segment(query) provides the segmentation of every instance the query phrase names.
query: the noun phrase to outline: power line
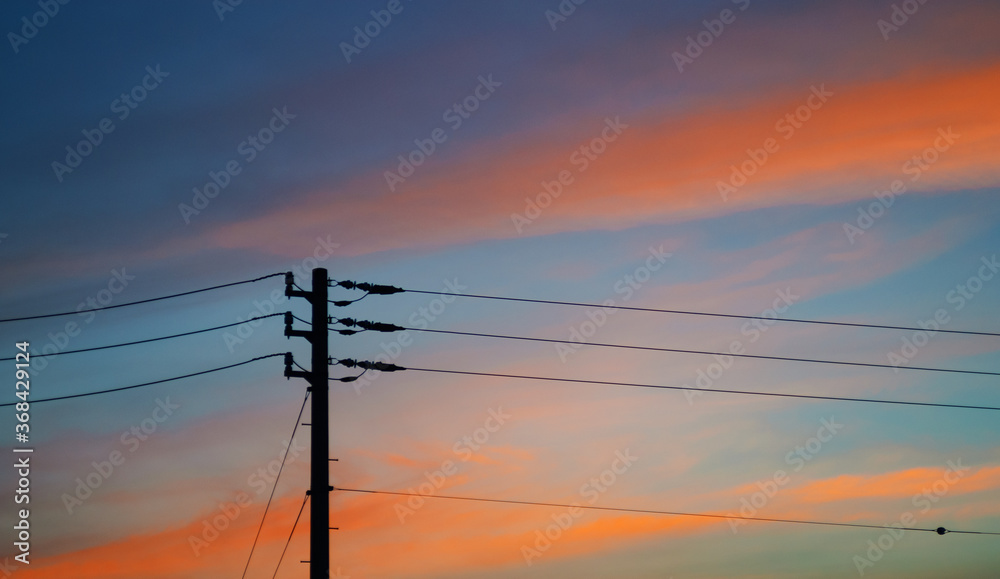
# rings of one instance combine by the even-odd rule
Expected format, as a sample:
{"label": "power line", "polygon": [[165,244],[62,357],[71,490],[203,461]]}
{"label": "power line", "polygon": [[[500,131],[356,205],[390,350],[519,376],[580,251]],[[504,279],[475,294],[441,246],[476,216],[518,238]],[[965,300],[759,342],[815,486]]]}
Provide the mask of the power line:
{"label": "power line", "polygon": [[[405,289],[401,289],[405,292],[432,295],[441,295],[472,298],[544,304],[594,308],[609,308],[633,311],[715,317],[757,320],[762,320],[770,322],[782,322],[850,327],[914,331],[929,331],[925,328],[890,325],[789,318],[772,318],[768,317],[710,312],[653,308],[634,307],[618,305],[612,306],[607,305],[565,301],[534,299],[459,293]],[[1000,333],[993,332],[939,329],[934,331],[940,333],[983,336],[1000,337]]]}
{"label": "power line", "polygon": [[[247,319],[247,320],[200,330],[160,337],[129,342],[89,348],[51,353],[31,354],[35,358],[49,357],[59,355],[73,354],[104,350],[165,340],[205,333],[217,330],[241,325],[256,320],[261,320],[272,317],[285,315],[282,313],[274,313],[272,314]],[[9,357],[7,358],[0,358],[0,361],[14,361],[17,357]]]}
{"label": "power line", "polygon": [[228,287],[257,282],[274,277],[287,275],[284,272],[267,275],[252,279],[218,285],[201,289],[159,297],[119,304],[106,306],[95,308],[48,314],[4,319],[0,319],[0,323],[41,319],[87,313],[131,306],[175,298],[214,290]]}
{"label": "power line", "polygon": [[[912,366],[897,366],[889,364],[869,363],[793,357],[730,353],[682,349],[601,343],[483,333],[398,326],[393,324],[379,323],[349,319],[340,319],[336,321],[342,325],[362,327],[364,331],[394,332],[407,330],[434,333],[549,343],[602,347],[661,352],[745,358],[849,366],[883,368],[950,373],[979,375],[1000,376],[1000,372],[967,370]],[[338,330],[342,333],[359,333],[352,330]]]}
{"label": "power line", "polygon": [[[241,579],[245,579],[250,563],[267,515],[270,506],[272,501],[294,438],[301,421],[301,418],[311,391],[307,389],[302,405],[296,419],[289,442],[289,446],[285,451],[270,494],[249,554]],[[297,516],[296,523],[299,520]]]}
{"label": "power line", "polygon": [[777,356],[702,351],[698,350],[678,349],[629,345],[582,342],[567,340],[492,334],[421,328],[402,327],[403,330],[503,339],[568,344],[583,346],[590,346],[676,353],[718,356],[728,356],[744,358],[837,365],[882,368],[888,368],[896,370],[908,370],[980,375],[1000,376],[1000,372],[967,370],[912,366],[896,366],[888,364],[856,362]]}
{"label": "power line", "polygon": [[[41,399],[31,399],[30,403],[35,404],[103,394],[124,391],[179,380],[229,369],[249,364],[256,361],[286,355],[283,353],[278,354],[273,354],[257,357],[242,362],[180,376],[134,385],[103,390],[99,391],[75,394]],[[16,402],[0,404],[0,407],[14,406]]]}
{"label": "power line", "polygon": [[[854,523],[844,523],[808,520],[734,516],[717,514],[682,512],[612,507],[603,507],[591,505],[567,504],[473,497],[466,497],[405,492],[344,488],[336,487],[336,491],[360,493],[402,496],[416,496],[420,497],[481,502],[564,508],[575,508],[604,511],[645,514],[696,517],[720,519],[741,519],[750,521],[788,523],[846,527],[884,530],[885,526],[881,525]],[[965,534],[1000,535],[1000,532],[992,532],[949,530],[943,527],[933,528],[921,528],[893,527],[905,531],[933,532],[942,535],[948,533]]]}
{"label": "power line", "polygon": [[705,392],[777,397],[868,403],[966,409],[989,410],[1000,410],[1000,407],[922,402],[827,396],[746,391],[734,390],[700,388],[694,389],[677,386],[671,386],[618,382],[588,380],[489,373],[468,372],[462,371],[413,368],[409,367],[405,369],[417,371],[473,375],[536,380],[636,387],[657,389],[686,390]]}
{"label": "power line", "polygon": [[351,367],[352,364],[363,368],[382,371],[397,371],[408,370],[424,372],[480,376],[532,380],[632,387],[699,392],[708,392],[745,395],[835,401],[839,401],[946,408],[1000,411],[1000,407],[907,401],[886,400],[862,398],[764,392],[702,388],[688,388],[681,386],[671,386],[635,383],[591,380],[521,375],[481,372],[405,367],[367,362],[358,362],[351,360],[339,360],[334,363]]}
{"label": "power line", "polygon": [[298,523],[305,506],[308,501],[310,495],[307,492],[304,499],[289,535],[280,557],[278,564],[274,573],[272,579],[276,578],[287,549],[293,536]]}

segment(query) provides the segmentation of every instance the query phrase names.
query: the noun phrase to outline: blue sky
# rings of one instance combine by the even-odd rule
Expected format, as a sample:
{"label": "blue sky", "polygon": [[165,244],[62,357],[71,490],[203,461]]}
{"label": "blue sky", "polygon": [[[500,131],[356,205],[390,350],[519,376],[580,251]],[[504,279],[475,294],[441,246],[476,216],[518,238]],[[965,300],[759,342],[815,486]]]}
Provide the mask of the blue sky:
{"label": "blue sky", "polygon": [[[648,307],[764,316],[780,296],[795,296],[781,316],[915,327],[944,311],[949,329],[997,332],[1000,295],[990,267],[999,245],[998,157],[996,6],[987,2],[925,3],[892,30],[893,2],[858,6],[781,2],[582,2],[471,4],[399,2],[400,11],[348,60],[343,47],[391,3],[245,2],[219,16],[211,1],[62,6],[25,44],[11,39],[42,7],[35,1],[0,6],[8,47],[2,52],[4,131],[0,144],[6,186],[0,224],[0,319],[73,310],[90,298],[120,304],[294,269],[306,288],[311,267],[328,267],[331,277],[418,289]],[[567,503],[588,500],[581,488],[627,451],[638,457],[596,499],[603,506],[733,515],[783,470],[788,478],[755,516],[887,525],[912,512],[916,526],[999,531],[997,430],[993,412],[833,402],[405,372],[331,387],[331,479],[336,486],[406,492],[450,460],[457,468],[431,494]],[[286,446],[305,393],[303,380],[285,380],[278,357],[223,372],[124,392],[32,406],[33,561],[17,577],[218,577],[243,568],[266,501],[253,475],[270,466]],[[402,498],[334,493],[332,562],[341,577],[887,577],[990,576],[998,566],[993,537],[908,532],[875,561],[868,548],[881,531],[740,521],[736,531],[725,521],[605,512],[586,512],[536,557],[524,556],[560,509],[430,499],[401,518]],[[736,341],[750,354],[889,364],[915,332],[784,324],[754,332],[744,320],[489,301],[406,293],[368,298],[333,315],[441,329],[567,340],[592,323],[594,342],[724,352]],[[384,353],[403,366],[693,387],[716,361],[713,357],[590,347],[561,352],[552,344],[412,332],[403,347],[394,334],[331,336],[331,356],[370,359]],[[310,358],[306,341],[285,338],[278,318],[198,336],[35,361],[32,397],[61,396],[163,379],[291,350],[302,364]],[[0,325],[6,344],[29,340],[35,353],[102,346],[239,322],[277,310],[310,316],[304,299],[285,300],[278,278],[135,307]],[[995,377],[740,359],[711,381],[713,388],[999,406]],[[247,576],[271,576],[308,483],[308,453],[293,456],[280,482]],[[997,338],[936,334],[914,352],[907,365],[998,371]],[[308,516],[303,515],[278,577],[306,577]],[[66,499],[115,450],[126,460],[72,509]],[[395,187],[385,178],[437,131],[445,138]],[[787,457],[831,422],[844,425],[798,469]],[[133,452],[126,439],[168,402],[178,406]],[[192,542],[243,496],[249,500],[206,547]],[[714,28],[718,33],[679,70],[675,57]],[[748,163],[746,184],[724,200],[718,187]],[[908,189],[883,208],[874,195],[896,180]],[[914,497],[936,484],[945,491],[926,513]],[[78,144],[107,118],[114,127],[94,146]],[[79,166],[57,175],[69,148],[87,152]],[[454,449],[477,432],[489,435],[470,456]],[[194,201],[213,178],[226,185],[203,206]],[[785,140],[775,122],[799,114],[799,127]],[[562,173],[572,178],[554,198],[543,193]],[[121,118],[122,93],[146,96]],[[807,100],[820,86],[832,95],[820,104]],[[769,137],[780,147],[755,163]],[[304,426],[291,448],[309,447]],[[974,297],[955,298],[973,279]],[[249,156],[249,138],[268,141]],[[13,413],[4,411],[0,425],[13,429]],[[914,156],[926,167],[913,180]],[[513,215],[530,215],[519,231]],[[4,473],[4,493],[17,483]]]}

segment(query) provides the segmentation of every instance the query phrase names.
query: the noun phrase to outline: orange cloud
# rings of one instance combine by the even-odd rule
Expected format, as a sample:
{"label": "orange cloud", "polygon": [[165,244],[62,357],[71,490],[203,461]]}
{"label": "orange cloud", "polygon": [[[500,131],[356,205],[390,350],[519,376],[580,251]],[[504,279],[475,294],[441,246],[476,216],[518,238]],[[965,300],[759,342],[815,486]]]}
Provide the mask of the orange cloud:
{"label": "orange cloud", "polygon": [[[203,538],[204,521],[219,515],[218,511],[206,512],[187,524],[173,528],[144,530],[94,547],[50,555],[42,548],[30,566],[20,568],[16,576],[25,579],[50,579],[58,577],[73,577],[77,579],[134,579],[138,577],[161,579],[184,577],[195,579],[231,576],[245,566],[263,509],[263,505],[253,505],[243,511],[218,533],[218,538],[202,547],[196,557],[190,543],[191,537]],[[262,532],[251,569],[266,569],[269,577],[301,504],[301,498],[275,499]],[[300,521],[299,531],[304,530]]]}
{"label": "orange cloud", "polygon": [[[647,539],[672,533],[688,533],[708,529],[714,524],[726,529],[723,521],[682,517],[637,515],[618,515],[586,511],[575,519],[564,509],[502,505],[484,506],[438,499],[427,499],[426,511],[400,525],[392,511],[396,497],[346,497],[339,515],[345,528],[365,528],[372,532],[362,537],[354,536],[351,543],[356,549],[346,552],[340,561],[345,570],[373,576],[398,576],[423,573],[461,573],[526,565],[524,549],[536,551],[541,557],[530,557],[533,563],[609,551],[634,543],[637,538]],[[562,517],[564,530],[549,530],[556,537],[547,545],[543,539],[536,545],[537,531],[543,533],[554,524],[552,516]],[[566,517],[572,518],[572,524],[566,525]]]}
{"label": "orange cloud", "polygon": [[[790,493],[803,502],[818,503],[855,499],[878,498],[906,498],[920,494],[945,480],[946,470],[939,468],[918,467],[900,471],[870,476],[858,475],[842,475],[829,479],[811,482],[795,489],[790,489]],[[1000,466],[996,467],[984,467],[972,473],[965,473],[960,479],[955,479],[956,474],[947,476],[955,481],[947,486],[949,495],[967,494],[980,491],[1000,488]]]}
{"label": "orange cloud", "polygon": [[[540,181],[552,181],[561,170],[573,171],[576,180],[525,232],[535,234],[598,227],[623,227],[643,223],[712,216],[746,208],[798,203],[834,203],[869,198],[875,188],[886,188],[893,179],[903,179],[910,191],[941,191],[990,186],[1000,182],[1000,111],[994,105],[1000,97],[1000,66],[993,65],[963,70],[925,70],[886,80],[825,87],[834,94],[786,141],[787,129],[776,131],[776,122],[805,103],[812,92],[808,83],[799,90],[773,93],[738,111],[709,106],[681,113],[648,111],[643,116],[622,118],[630,127],[582,174],[570,161],[571,152],[603,129],[603,119],[566,118],[563,122],[579,127],[558,133],[520,135],[470,146],[467,153],[451,163],[425,166],[394,193],[388,193],[380,173],[364,175],[335,193],[319,192],[308,200],[258,218],[218,227],[201,237],[179,242],[192,248],[206,245],[296,254],[301,244],[289,237],[286,247],[274,247],[274,238],[260,235],[261,230],[301,231],[313,236],[338,231],[338,238],[359,240],[342,248],[349,253],[517,236],[509,215],[525,210],[525,199],[541,192]],[[716,184],[729,178],[732,166],[747,160],[746,149],[757,149],[772,137],[780,147],[746,183],[724,203]],[[934,144],[940,131],[950,127],[961,136],[915,181],[902,172],[904,163]]]}

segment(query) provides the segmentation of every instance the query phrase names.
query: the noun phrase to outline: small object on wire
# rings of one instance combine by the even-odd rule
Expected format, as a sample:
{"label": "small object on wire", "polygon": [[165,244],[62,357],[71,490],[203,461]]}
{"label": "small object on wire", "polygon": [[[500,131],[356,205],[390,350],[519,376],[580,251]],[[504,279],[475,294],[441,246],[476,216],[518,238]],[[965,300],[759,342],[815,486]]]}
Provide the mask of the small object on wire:
{"label": "small object on wire", "polygon": [[347,367],[353,367],[362,368],[366,370],[374,370],[386,372],[399,371],[406,370],[406,368],[394,364],[374,361],[362,361],[351,359],[341,359],[334,362],[332,364],[341,365]]}
{"label": "small object on wire", "polygon": [[330,300],[331,304],[337,307],[345,307],[351,304],[359,301],[370,295],[387,295],[400,292],[405,290],[396,287],[365,283],[358,283],[350,281],[341,281],[334,285],[348,289],[358,289],[366,292],[365,294],[354,300],[340,300],[338,301]]}
{"label": "small object on wire", "polygon": [[360,320],[355,320],[351,318],[336,319],[330,318],[331,323],[338,323],[350,327],[358,327],[363,328],[363,331],[373,331],[391,333],[389,332],[405,331],[407,328],[393,324]]}
{"label": "small object on wire", "polygon": [[394,324],[368,321],[358,321],[357,326],[367,330],[390,333],[393,332],[406,330],[405,328]]}
{"label": "small object on wire", "polygon": [[401,288],[393,286],[377,284],[373,284],[365,282],[342,281],[335,284],[346,289],[359,289],[368,293],[368,294],[381,295],[389,295],[406,291]]}

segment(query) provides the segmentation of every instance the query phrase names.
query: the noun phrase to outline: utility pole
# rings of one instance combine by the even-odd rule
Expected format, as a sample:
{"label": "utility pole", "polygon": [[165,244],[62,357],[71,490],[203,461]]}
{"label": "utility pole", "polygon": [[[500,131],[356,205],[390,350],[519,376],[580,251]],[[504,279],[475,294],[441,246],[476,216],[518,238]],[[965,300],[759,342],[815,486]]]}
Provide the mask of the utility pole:
{"label": "utility pole", "polygon": [[312,329],[308,331],[291,330],[291,315],[286,315],[286,336],[298,336],[307,338],[312,344],[311,368],[309,372],[295,372],[291,370],[291,361],[286,359],[286,376],[301,376],[309,380],[312,399],[311,427],[310,538],[310,579],[328,579],[330,566],[329,541],[329,494],[332,489],[329,484],[329,364],[328,341],[328,271],[324,268],[315,268],[312,273],[312,292],[294,290],[294,276],[290,273],[286,275],[286,296],[307,298],[312,304]]}

